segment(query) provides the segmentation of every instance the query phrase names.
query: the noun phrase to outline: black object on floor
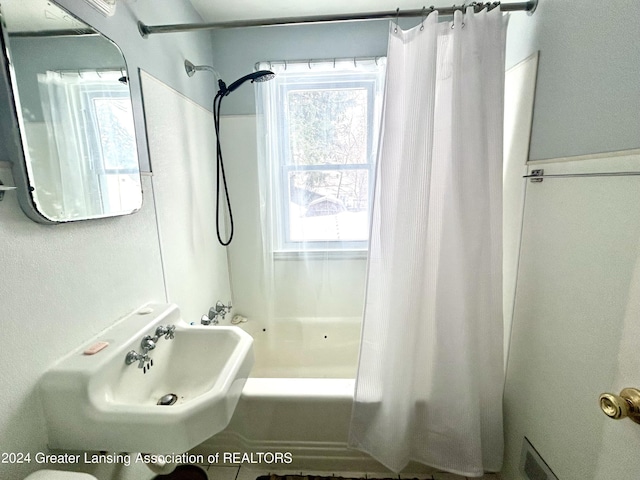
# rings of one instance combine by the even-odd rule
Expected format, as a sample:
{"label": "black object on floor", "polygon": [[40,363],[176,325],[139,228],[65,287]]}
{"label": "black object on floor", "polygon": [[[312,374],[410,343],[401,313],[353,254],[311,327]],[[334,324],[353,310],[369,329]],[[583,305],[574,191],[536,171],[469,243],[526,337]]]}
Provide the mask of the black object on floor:
{"label": "black object on floor", "polygon": [[202,468],[192,465],[180,465],[172,473],[165,475],[159,475],[154,477],[153,480],[208,480],[208,476]]}

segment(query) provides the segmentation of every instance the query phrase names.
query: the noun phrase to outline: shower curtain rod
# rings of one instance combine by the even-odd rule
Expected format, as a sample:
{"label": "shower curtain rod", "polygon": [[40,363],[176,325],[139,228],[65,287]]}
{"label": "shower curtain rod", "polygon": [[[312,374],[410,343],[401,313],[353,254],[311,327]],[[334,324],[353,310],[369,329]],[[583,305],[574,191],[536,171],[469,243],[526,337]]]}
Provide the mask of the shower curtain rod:
{"label": "shower curtain rod", "polygon": [[142,22],[138,22],[139,31],[142,37],[147,38],[150,34],[184,32],[214,29],[224,29],[294,25],[300,25],[316,23],[328,23],[393,19],[412,17],[420,17],[436,11],[441,15],[451,15],[458,10],[463,11],[468,7],[473,7],[477,13],[484,8],[492,9],[499,6],[503,12],[526,11],[531,16],[537,7],[538,0],[529,0],[525,2],[509,3],[502,4],[498,2],[479,3],[475,2],[458,6],[454,5],[450,7],[426,8],[402,11],[398,9],[394,11],[363,13],[278,18],[254,20],[245,20],[213,23],[191,24],[147,25]]}

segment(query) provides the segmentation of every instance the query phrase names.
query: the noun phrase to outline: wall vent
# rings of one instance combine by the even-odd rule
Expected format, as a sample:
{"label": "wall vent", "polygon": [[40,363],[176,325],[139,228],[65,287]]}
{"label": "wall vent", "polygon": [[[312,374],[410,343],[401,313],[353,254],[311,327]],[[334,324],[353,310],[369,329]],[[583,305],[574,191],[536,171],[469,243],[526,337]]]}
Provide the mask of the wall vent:
{"label": "wall vent", "polygon": [[527,480],[559,480],[532,445],[526,437],[524,437],[521,456],[520,467],[520,473],[522,473]]}

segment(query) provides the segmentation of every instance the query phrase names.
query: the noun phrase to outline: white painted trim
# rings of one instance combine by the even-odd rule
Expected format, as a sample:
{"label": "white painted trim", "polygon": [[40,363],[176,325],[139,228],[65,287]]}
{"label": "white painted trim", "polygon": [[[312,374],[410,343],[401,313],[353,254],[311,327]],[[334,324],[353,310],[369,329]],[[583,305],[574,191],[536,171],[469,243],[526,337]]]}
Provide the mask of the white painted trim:
{"label": "white painted trim", "polygon": [[553,163],[567,162],[591,160],[608,159],[625,156],[628,157],[640,155],[640,149],[632,149],[628,150],[624,150],[608,152],[602,152],[590,154],[573,156],[544,159],[538,160],[531,160],[527,161],[527,165],[532,166]]}

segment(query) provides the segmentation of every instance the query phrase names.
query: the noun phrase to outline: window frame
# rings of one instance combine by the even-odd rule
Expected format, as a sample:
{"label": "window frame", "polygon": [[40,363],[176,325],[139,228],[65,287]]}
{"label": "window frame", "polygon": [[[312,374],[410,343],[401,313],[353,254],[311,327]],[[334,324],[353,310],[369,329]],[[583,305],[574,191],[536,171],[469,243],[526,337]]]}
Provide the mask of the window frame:
{"label": "window frame", "polygon": [[[290,195],[289,174],[298,171],[317,171],[366,170],[368,177],[368,196],[367,203],[368,223],[370,223],[375,175],[377,139],[382,101],[382,87],[379,83],[379,72],[356,71],[335,72],[329,69],[316,72],[294,74],[284,83],[277,86],[275,97],[277,108],[281,108],[284,113],[278,116],[276,125],[277,153],[274,167],[272,185],[274,189],[276,216],[277,220],[272,227],[275,241],[274,252],[288,254],[299,252],[362,252],[368,250],[369,232],[367,226],[367,239],[346,241],[340,240],[322,240],[304,241],[291,239],[290,210]],[[338,89],[350,90],[357,89],[365,89],[367,96],[367,129],[366,162],[360,163],[301,165],[293,163],[289,129],[290,121],[287,100],[289,92],[316,90],[336,90]]]}

